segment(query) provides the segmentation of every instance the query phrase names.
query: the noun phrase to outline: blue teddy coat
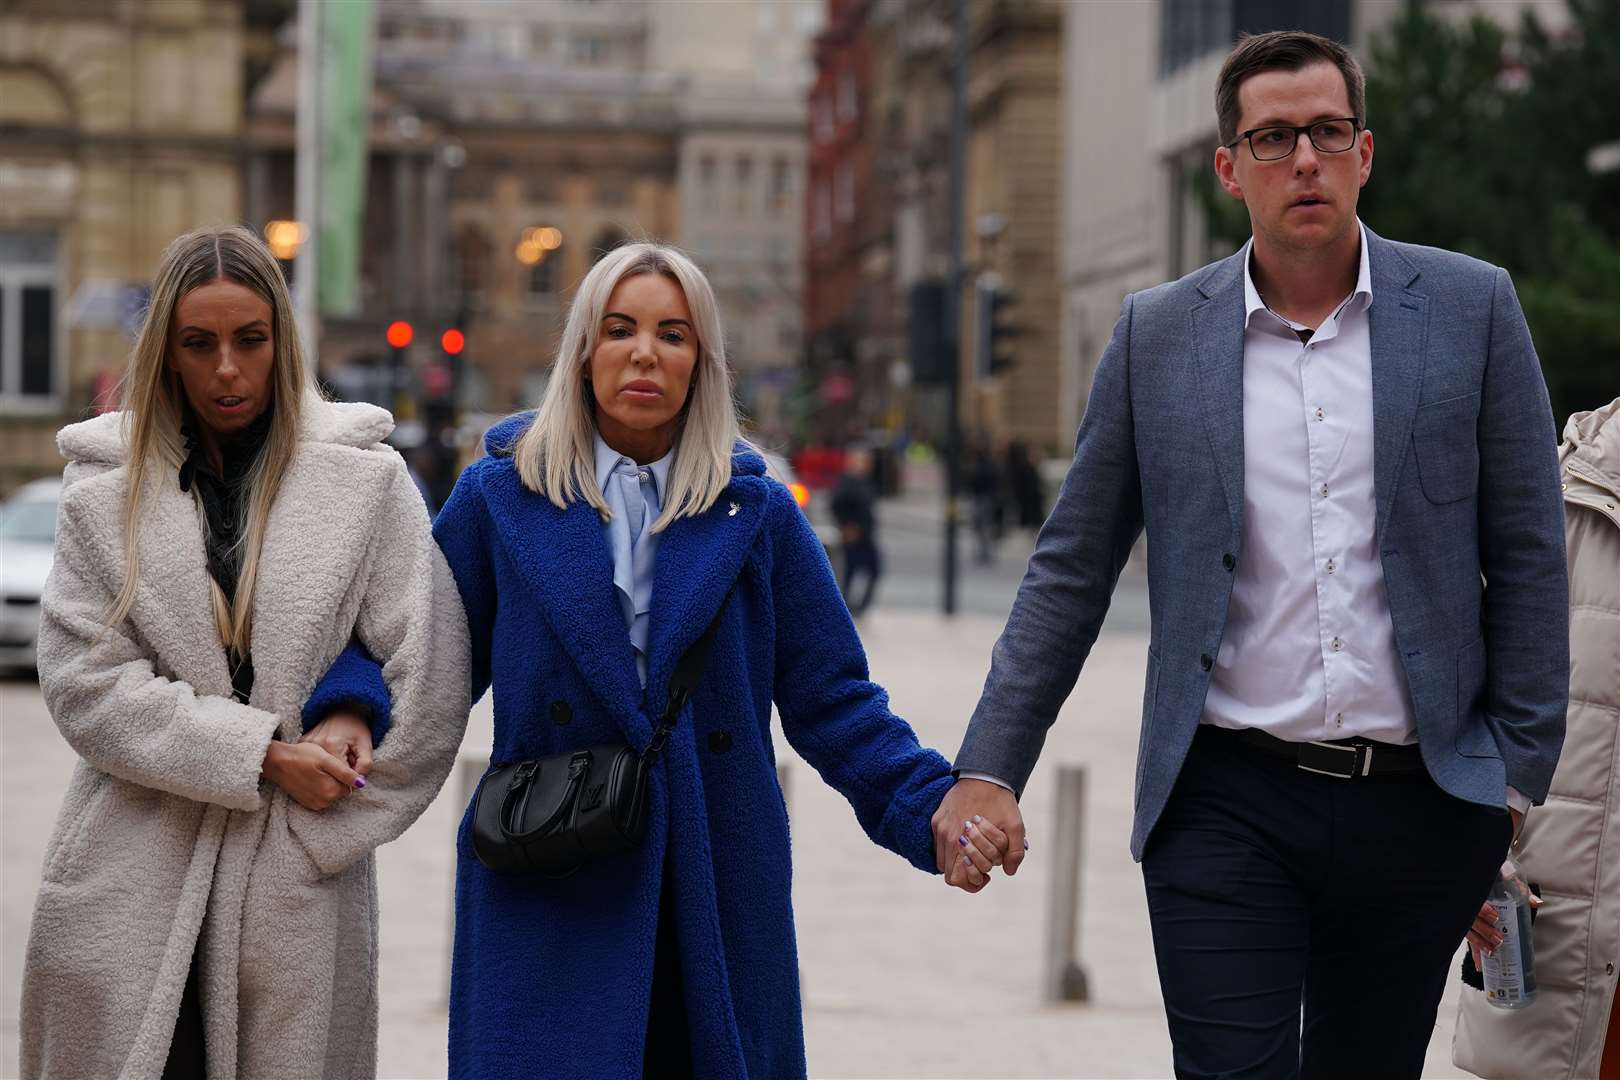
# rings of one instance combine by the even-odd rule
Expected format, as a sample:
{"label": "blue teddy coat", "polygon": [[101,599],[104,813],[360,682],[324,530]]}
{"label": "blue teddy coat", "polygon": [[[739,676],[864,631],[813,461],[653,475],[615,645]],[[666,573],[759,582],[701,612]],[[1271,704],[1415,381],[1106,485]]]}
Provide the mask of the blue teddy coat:
{"label": "blue teddy coat", "polygon": [[641,1078],[661,888],[672,888],[695,1074],[706,1079],[801,1077],[806,1073],[793,920],[789,829],[769,729],[774,699],[789,743],[850,802],[868,836],[928,872],[936,871],[930,819],[951,783],[949,764],[888,709],[886,692],[869,680],[865,656],[818,539],[785,486],[766,477],[763,459],[739,445],[727,490],[707,513],[674,521],[660,537],[652,602],[647,687],[642,689],[612,581],[611,556],[598,513],[581,500],[563,510],[523,487],[506,451],[533,417],[525,413],[500,423],[485,438],[490,454],[466,468],[433,528],[457,581],[472,631],[473,698],[494,689],[494,763],[521,760],[617,740],[645,748],[662,709],[674,664],[725,603],[707,668],[652,776],[650,830],[643,846],[559,881],[496,875],[472,854],[468,812],[459,830],[448,1056],[452,1078]]}

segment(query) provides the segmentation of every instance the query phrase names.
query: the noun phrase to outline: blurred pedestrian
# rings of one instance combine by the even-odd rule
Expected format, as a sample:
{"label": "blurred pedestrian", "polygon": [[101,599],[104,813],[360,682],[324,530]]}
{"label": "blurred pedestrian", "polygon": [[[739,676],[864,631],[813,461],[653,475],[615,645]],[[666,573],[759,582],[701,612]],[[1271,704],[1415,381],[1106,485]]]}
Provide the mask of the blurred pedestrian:
{"label": "blurred pedestrian", "polygon": [[[1546,804],[1527,815],[1517,855],[1527,880],[1538,884],[1548,898],[1536,913],[1533,936],[1538,991],[1533,1006],[1511,1011],[1487,1005],[1482,992],[1463,992],[1452,1046],[1455,1064],[1490,1080],[1620,1080],[1620,1008],[1615,1008],[1620,957],[1620,860],[1611,846],[1620,842],[1620,510],[1620,398],[1599,409],[1569,418],[1560,452],[1568,561],[1571,660],[1567,736]],[[1484,907],[1470,937],[1476,956],[1481,940],[1493,946],[1500,941],[1491,907]]]}
{"label": "blurred pedestrian", "polygon": [[1217,75],[1215,171],[1223,191],[1245,204],[1253,236],[1238,252],[1170,283],[1128,296],[1095,373],[1072,464],[1028,567],[956,763],[961,775],[935,819],[946,823],[982,815],[1015,835],[1022,824],[1016,800],[1101,628],[1122,568],[1145,527],[1151,619],[1131,850],[1141,862],[1176,1071],[1181,1076],[1416,1078],[1422,1067],[1452,957],[1487,893],[1524,811],[1546,797],[1563,738],[1568,686],[1568,594],[1554,422],[1535,349],[1506,271],[1455,253],[1382,239],[1357,220],[1356,204],[1374,163],[1361,67],[1340,43],[1311,33],[1284,31],[1241,38]]}
{"label": "blurred pedestrian", "polygon": [[988,566],[993,560],[996,546],[1001,538],[1004,519],[1003,471],[996,462],[989,439],[981,437],[972,440],[967,461],[967,485],[972,507],[972,522],[975,539],[976,562]]}
{"label": "blurred pedestrian", "polygon": [[1022,529],[1037,530],[1044,520],[1044,499],[1039,471],[1032,458],[1030,448],[1021,440],[1012,440],[1006,449],[1006,484],[1016,516],[1017,526]]}
{"label": "blurred pedestrian", "polygon": [[843,558],[842,592],[851,614],[859,619],[870,606],[882,571],[882,561],[877,542],[876,494],[872,476],[872,455],[866,448],[856,447],[846,451],[844,470],[832,494],[830,508],[839,531]]}
{"label": "blurred pedestrian", "polygon": [[[392,419],[374,406],[329,404],[315,392],[279,267],[259,240],[242,228],[196,230],[165,251],[126,381],[123,410],[64,428],[57,441],[67,459],[52,573],[43,596],[38,665],[42,692],[56,724],[80,756],[50,843],[32,923],[21,1002],[21,1070],[27,1077],[370,1077],[375,1075],[377,1008],[375,847],[401,833],[430,801],[451,766],[467,712],[466,637],[455,589],[399,456],[381,445]],[[371,654],[387,664],[386,690]]]}
{"label": "blurred pedestrian", "polygon": [[490,868],[476,853],[471,807],[458,832],[455,943],[450,999],[449,1073],[453,1078],[805,1077],[806,1069],[791,904],[791,848],[771,742],[771,703],[778,705],[784,736],[851,803],[868,836],[926,870],[936,869],[928,820],[950,780],[945,759],[921,746],[867,675],[864,654],[816,534],[786,487],[767,477],[764,459],[740,438],[714,293],[699,269],[672,248],[638,242],[608,252],[579,283],[540,410],[507,419],[486,435],[488,454],[465,469],[434,525],[461,589],[472,637],[474,693],[494,690],[494,761],[568,773],[587,794],[552,787],[558,808],[600,798],[600,762],[628,743],[647,781],[646,832],[629,850],[583,862],[564,877]]}

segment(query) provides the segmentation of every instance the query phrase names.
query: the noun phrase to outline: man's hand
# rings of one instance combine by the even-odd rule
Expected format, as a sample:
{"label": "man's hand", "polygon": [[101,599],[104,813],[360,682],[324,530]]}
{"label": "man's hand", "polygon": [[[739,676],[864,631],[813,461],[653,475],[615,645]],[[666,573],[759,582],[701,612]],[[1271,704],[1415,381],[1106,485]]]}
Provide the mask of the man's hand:
{"label": "man's hand", "polygon": [[285,791],[300,804],[315,812],[324,811],[355,787],[360,776],[343,761],[312,742],[287,743],[272,740],[268,747],[263,766],[263,775]]}
{"label": "man's hand", "polygon": [[[369,725],[352,713],[336,710],[304,734],[299,742],[311,742],[348,764],[352,769],[363,777],[369,774],[372,762],[373,745]],[[363,782],[355,786],[364,787]]]}
{"label": "man's hand", "polygon": [[1017,801],[1012,792],[996,784],[974,779],[960,779],[950,789],[932,818],[937,864],[948,884],[974,894],[988,884],[991,865],[1004,865],[1008,875],[1015,874],[1027,851],[1023,822]]}

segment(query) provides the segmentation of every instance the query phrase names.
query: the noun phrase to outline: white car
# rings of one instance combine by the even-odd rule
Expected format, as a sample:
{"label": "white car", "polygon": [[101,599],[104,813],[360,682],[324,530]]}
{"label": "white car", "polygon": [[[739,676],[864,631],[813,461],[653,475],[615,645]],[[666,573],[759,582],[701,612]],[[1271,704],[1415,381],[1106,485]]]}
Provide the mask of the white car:
{"label": "white car", "polygon": [[0,505],[0,669],[34,667],[40,617],[39,601],[52,563],[55,522],[61,489],[60,480],[48,479],[26,484]]}

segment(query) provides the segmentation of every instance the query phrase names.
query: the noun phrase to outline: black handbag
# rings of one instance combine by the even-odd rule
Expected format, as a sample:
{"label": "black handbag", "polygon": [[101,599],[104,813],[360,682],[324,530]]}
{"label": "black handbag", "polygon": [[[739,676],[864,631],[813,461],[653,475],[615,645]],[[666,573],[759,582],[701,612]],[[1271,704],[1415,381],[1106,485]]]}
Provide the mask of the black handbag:
{"label": "black handbag", "polygon": [[472,824],[474,854],[490,869],[505,873],[533,873],[550,877],[565,877],[592,860],[637,849],[647,830],[649,773],[663,751],[680,710],[690,698],[708,657],[720,619],[718,613],[701,637],[683,654],[672,674],[667,704],[647,749],[639,754],[626,744],[601,745],[527,761],[493,764],[478,789]]}

